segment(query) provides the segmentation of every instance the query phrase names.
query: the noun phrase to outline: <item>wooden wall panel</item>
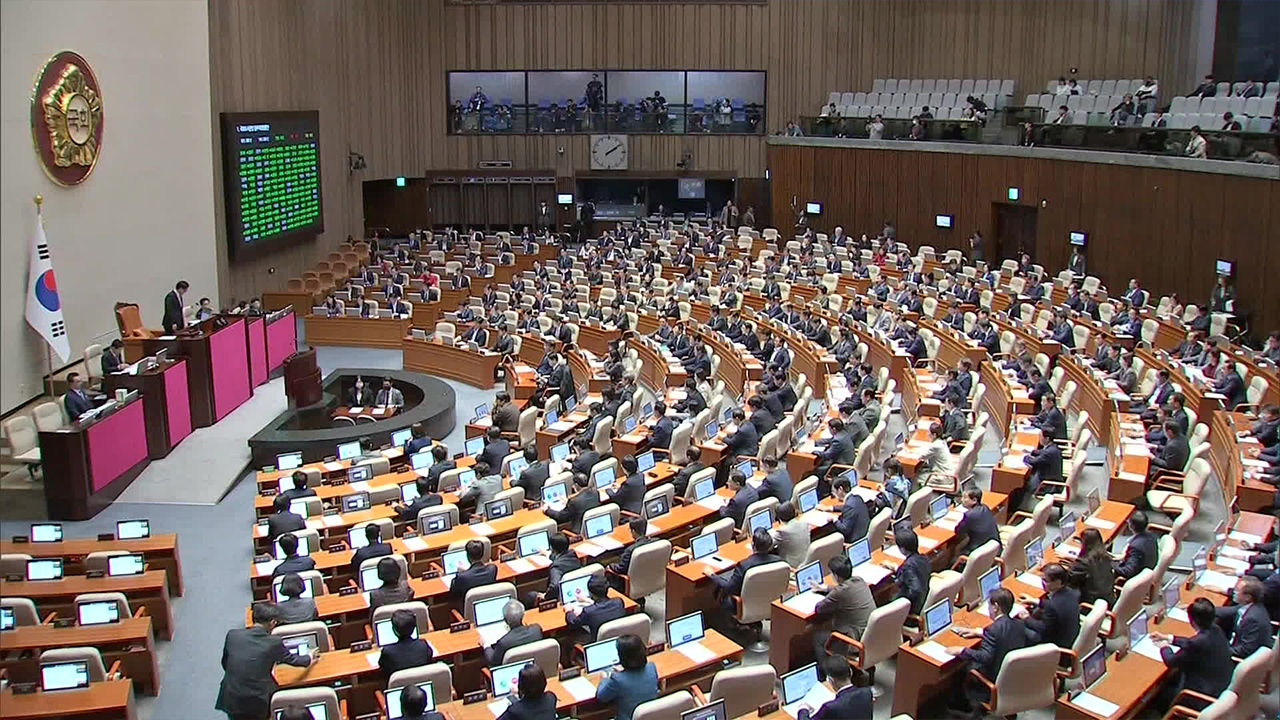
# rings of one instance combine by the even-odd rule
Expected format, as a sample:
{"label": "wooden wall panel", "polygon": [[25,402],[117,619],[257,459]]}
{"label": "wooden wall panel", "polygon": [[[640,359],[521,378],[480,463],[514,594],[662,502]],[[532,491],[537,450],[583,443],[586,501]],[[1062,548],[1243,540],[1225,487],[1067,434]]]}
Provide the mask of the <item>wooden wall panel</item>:
{"label": "wooden wall panel", "polygon": [[[777,130],[791,117],[814,110],[831,90],[867,90],[876,77],[919,78],[983,77],[1015,79],[1020,95],[1077,65],[1082,77],[1135,77],[1154,72],[1169,90],[1190,86],[1196,5],[1207,0],[782,0],[745,4],[626,3],[457,5],[434,0],[209,0],[212,105],[215,113],[275,109],[320,109],[326,231],[315,244],[297,246],[255,261],[229,265],[220,249],[222,296],[231,301],[278,285],[363,228],[361,182],[398,176],[418,177],[435,168],[472,168],[481,160],[510,160],[516,168],[553,168],[558,176],[572,176],[589,164],[587,136],[453,137],[446,135],[445,74],[448,70],[564,69],[590,67],[653,69],[747,69],[768,71],[766,128]],[[731,171],[742,177],[763,177],[768,157],[760,137],[634,137],[631,150],[633,169],[672,170],[684,149],[693,153],[696,170]],[[362,152],[369,166],[356,174],[347,172],[347,150]],[[870,198],[878,181],[866,173],[848,179]],[[219,225],[218,244],[225,249],[225,230]],[[221,168],[214,173],[221,194]]]}
{"label": "wooden wall panel", "polygon": [[[769,154],[775,222],[782,229],[791,197],[824,203],[824,215],[813,224],[821,232],[842,224],[849,235],[876,234],[886,218],[895,220],[899,238],[914,248],[926,243],[941,249],[967,247],[967,238],[975,229],[983,234],[990,254],[995,232],[994,204],[1004,202],[1009,185],[1021,188],[1021,205],[1038,207],[1035,260],[1055,272],[1066,266],[1069,231],[1088,232],[1087,258],[1090,271],[1115,290],[1135,277],[1156,296],[1176,292],[1181,302],[1204,303],[1212,287],[1215,258],[1236,260],[1238,297],[1254,315],[1254,327],[1264,331],[1280,327],[1280,304],[1275,301],[1275,280],[1280,273],[1280,181],[1188,171],[1031,158],[872,149],[771,145]],[[934,227],[934,213],[953,213],[956,222],[950,231]]]}

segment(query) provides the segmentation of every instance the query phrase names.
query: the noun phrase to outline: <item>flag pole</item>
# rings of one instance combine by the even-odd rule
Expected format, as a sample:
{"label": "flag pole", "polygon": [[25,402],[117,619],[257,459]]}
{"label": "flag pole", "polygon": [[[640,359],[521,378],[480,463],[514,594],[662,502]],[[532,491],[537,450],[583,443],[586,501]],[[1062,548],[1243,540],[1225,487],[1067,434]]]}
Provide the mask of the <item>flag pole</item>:
{"label": "flag pole", "polygon": [[[47,384],[46,391],[51,396],[55,395],[53,388],[54,380],[53,376],[52,349],[48,342],[45,342],[47,375]],[[33,199],[36,205],[37,211],[37,222],[42,224],[42,208],[43,198],[41,194],[37,193]]]}

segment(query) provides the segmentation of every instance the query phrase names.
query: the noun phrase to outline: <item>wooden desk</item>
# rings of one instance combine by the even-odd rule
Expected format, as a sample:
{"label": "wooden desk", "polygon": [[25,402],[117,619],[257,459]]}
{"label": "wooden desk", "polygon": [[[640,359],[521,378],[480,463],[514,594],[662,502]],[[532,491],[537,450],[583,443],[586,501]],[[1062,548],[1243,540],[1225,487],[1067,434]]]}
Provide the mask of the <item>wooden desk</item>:
{"label": "wooden desk", "polygon": [[304,328],[307,344],[311,346],[342,346],[375,347],[391,349],[399,349],[412,324],[410,319],[391,318],[329,317],[309,314],[304,317]]}
{"label": "wooden desk", "polygon": [[1135,717],[1151,697],[1168,671],[1163,663],[1137,653],[1129,652],[1119,661],[1113,653],[1106,659],[1106,674],[1089,689],[1088,693],[1119,706],[1114,714],[1105,717],[1087,710],[1071,702],[1069,695],[1060,696],[1055,703],[1055,719],[1060,720],[1119,720]]}
{"label": "wooden desk", "polygon": [[[123,674],[131,680],[143,694],[157,696],[159,689],[158,663],[154,647],[150,617],[126,618],[117,623],[60,628],[50,625],[22,626],[0,634],[0,651],[4,656],[0,661],[0,666],[7,670],[11,682],[39,682],[39,655],[41,651],[56,648],[90,646],[101,650],[105,667],[109,667],[117,660],[121,662]],[[31,651],[31,655],[25,659],[18,656],[24,651]]]}
{"label": "wooden desk", "polygon": [[171,640],[173,635],[173,621],[166,572],[159,570],[149,570],[138,576],[91,578],[83,576],[67,576],[59,580],[0,582],[0,593],[7,597],[25,597],[33,600],[42,616],[54,611],[60,617],[75,617],[74,602],[76,596],[89,593],[123,592],[129,602],[131,612],[136,612],[139,607],[146,607],[156,635],[162,639]]}
{"label": "wooden desk", "polygon": [[[913,717],[919,717],[920,708],[938,695],[949,691],[956,673],[968,672],[969,664],[954,658],[944,664],[918,650],[912,644],[904,643],[899,648],[891,714],[896,715],[905,713]],[[953,625],[985,629],[991,622],[990,618],[976,611],[958,610],[953,615]],[[980,639],[965,639],[948,629],[930,639],[936,643],[949,647],[975,647]]]}
{"label": "wooden desk", "polygon": [[7,720],[32,720],[46,718],[77,718],[85,720],[134,720],[136,716],[132,684],[128,679],[95,683],[84,689],[16,695],[8,688],[0,692],[0,718]]}
{"label": "wooden desk", "polygon": [[434,340],[422,340],[403,337],[404,369],[445,377],[486,389],[493,387],[496,368],[502,356],[486,349],[473,351],[466,347],[444,344]]}
{"label": "wooden desk", "polygon": [[395,415],[401,409],[396,406],[370,406],[360,407],[358,411],[353,411],[353,408],[348,406],[343,406],[335,408],[331,414],[331,418],[335,419],[340,418],[346,418],[355,421],[362,416],[372,417],[376,420],[387,419]]}
{"label": "wooden desk", "polygon": [[101,541],[86,539],[65,539],[61,542],[16,544],[9,540],[0,541],[0,553],[24,553],[36,558],[62,557],[64,561],[64,575],[82,575],[86,572],[83,563],[85,556],[92,552],[120,550],[143,554],[145,563],[152,568],[165,571],[171,596],[180,596],[184,593],[179,556],[177,533],[168,533],[138,539]]}
{"label": "wooden desk", "polygon": [[145,419],[147,447],[150,459],[159,459],[167,456],[173,448],[193,430],[189,402],[187,361],[182,358],[169,360],[153,369],[139,372],[135,374],[119,373],[109,374],[103,377],[102,392],[113,396],[116,389],[136,390],[141,392]]}

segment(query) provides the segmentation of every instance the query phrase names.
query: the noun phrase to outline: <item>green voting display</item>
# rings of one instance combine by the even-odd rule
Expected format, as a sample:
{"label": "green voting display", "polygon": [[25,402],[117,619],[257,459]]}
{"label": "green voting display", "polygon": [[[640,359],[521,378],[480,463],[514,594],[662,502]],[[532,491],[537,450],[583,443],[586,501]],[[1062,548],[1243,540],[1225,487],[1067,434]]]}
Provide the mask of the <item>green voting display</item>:
{"label": "green voting display", "polygon": [[324,230],[323,222],[318,111],[295,112],[227,113],[222,115],[224,170],[229,251],[232,257],[243,256],[262,248],[310,238]]}

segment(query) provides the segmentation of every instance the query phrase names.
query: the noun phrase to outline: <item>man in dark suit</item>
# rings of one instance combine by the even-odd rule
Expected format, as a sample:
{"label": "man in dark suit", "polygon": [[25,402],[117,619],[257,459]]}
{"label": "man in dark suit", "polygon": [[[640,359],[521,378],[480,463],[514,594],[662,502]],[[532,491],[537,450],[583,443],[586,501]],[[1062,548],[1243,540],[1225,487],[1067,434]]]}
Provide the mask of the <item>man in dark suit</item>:
{"label": "man in dark suit", "polygon": [[750,486],[741,472],[734,470],[728,475],[727,487],[734,494],[727,504],[720,508],[719,513],[720,517],[732,518],[736,527],[742,527],[747,509],[752,503],[758,501],[759,497],[755,489]]}
{"label": "man in dark suit", "polygon": [[895,544],[899,552],[904,556],[904,560],[895,568],[891,563],[884,563],[885,567],[894,571],[893,580],[898,590],[896,597],[909,599],[911,614],[920,615],[924,608],[924,603],[928,596],[931,570],[929,559],[918,552],[918,537],[912,529],[905,527],[895,529],[894,536]]}
{"label": "man in dark suit", "polygon": [[775,428],[781,415],[781,403],[779,399],[774,399],[779,411],[775,413],[769,406],[773,404],[769,402],[769,398],[756,393],[747,400],[747,405],[751,412],[750,423],[755,427],[757,437],[761,438],[767,433]]}
{"label": "man in dark suit", "polygon": [[1128,579],[1139,573],[1143,569],[1154,569],[1158,556],[1158,542],[1154,534],[1148,531],[1148,517],[1144,511],[1138,510],[1132,513],[1128,522],[1129,528],[1133,535],[1127,547],[1123,558],[1115,569],[1117,577],[1121,579]]}
{"label": "man in dark suit", "polygon": [[624,590],[624,584],[620,576],[629,574],[632,557],[636,549],[654,541],[646,533],[648,521],[640,517],[635,517],[627,524],[634,540],[623,551],[619,559],[606,567],[606,576],[611,586],[620,592]]}
{"label": "man in dark suit", "polygon": [[1181,427],[1176,421],[1166,420],[1163,424],[1165,442],[1151,458],[1149,467],[1153,476],[1159,468],[1176,472],[1182,472],[1190,456],[1190,447],[1188,439],[1183,435]]}
{"label": "man in dark suit", "polygon": [[[1025,622],[1032,644],[1043,642],[1052,643],[1063,649],[1071,649],[1079,633],[1080,591],[1067,585],[1068,573],[1064,566],[1054,563],[1045,566],[1042,572],[1045,595],[1041,597],[1036,608]],[[1021,599],[1023,603],[1032,604],[1036,601],[1025,594]]]}
{"label": "man in dark suit", "polygon": [[[1165,685],[1153,702],[1159,713],[1167,709],[1181,690],[1187,689],[1215,699],[1229,687],[1235,667],[1231,644],[1216,622],[1215,607],[1206,598],[1196,598],[1187,609],[1188,620],[1197,633],[1190,637],[1178,637],[1155,631],[1148,634],[1160,647],[1161,658],[1167,667],[1180,673]],[[1185,697],[1178,702],[1194,709],[1202,708],[1207,704],[1195,698]]]}
{"label": "man in dark suit", "polygon": [[746,421],[745,412],[739,407],[735,407],[732,412],[733,423],[737,426],[735,431],[725,436],[723,440],[726,447],[725,456],[731,458],[737,456],[750,456],[758,453],[760,436],[754,423]]}
{"label": "man in dark suit", "polygon": [[1032,425],[1040,429],[1045,436],[1057,440],[1065,440],[1067,436],[1067,428],[1064,414],[1057,406],[1055,393],[1047,392],[1041,398],[1043,410],[1030,421]]}
{"label": "man in dark suit", "polygon": [[945,408],[943,420],[943,438],[955,442],[963,442],[969,439],[970,431],[964,411],[959,408],[963,398],[956,395],[947,395],[945,402]]}
{"label": "man in dark suit", "polygon": [[1212,390],[1227,397],[1224,403],[1229,410],[1246,401],[1246,386],[1235,366],[1235,362],[1228,357],[1225,362],[1225,368],[1219,378],[1215,380]]}
{"label": "man in dark suit", "polygon": [[[970,488],[964,492],[961,503],[966,512],[955,527],[955,535],[967,537],[967,541],[960,554],[969,555],[989,541],[994,540],[1000,545],[999,527],[995,517],[989,508],[982,503],[983,494],[980,489]],[[998,548],[997,555],[1002,551]]]}
{"label": "man in dark suit", "polygon": [[[871,591],[865,580],[852,576],[852,563],[843,553],[831,558],[829,568],[835,584],[829,587],[820,583],[814,583],[807,587],[798,589],[802,592],[811,590],[823,596],[815,608],[810,622],[819,626],[814,630],[813,647],[818,666],[820,678],[829,675],[826,670],[828,655],[825,647],[832,631],[860,640],[867,626],[871,614],[876,607]],[[836,656],[843,661],[844,657]]]}
{"label": "man in dark suit", "polygon": [[574,394],[575,390],[574,380],[566,358],[563,356],[559,356],[559,363],[552,372],[549,382],[550,386],[555,387],[560,395],[562,401]]}
{"label": "man in dark suit", "polygon": [[[751,535],[752,554],[738,563],[726,577],[717,573],[709,567],[704,567],[703,573],[715,583],[721,607],[726,613],[733,613],[736,609],[733,597],[741,594],[746,574],[752,568],[774,562],[784,562],[780,557],[772,553],[774,541],[768,530],[764,528],[759,528]],[[733,476],[729,482],[733,482]]]}
{"label": "man in dark suit", "polygon": [[[677,497],[683,497],[687,492],[690,479],[694,474],[706,469],[707,465],[701,462],[701,450],[698,446],[691,443],[686,450],[683,467],[677,472],[672,481]],[[671,462],[676,462],[678,458],[671,458]]]}
{"label": "man in dark suit", "polygon": [[267,537],[273,539],[277,538],[284,533],[305,529],[305,519],[298,515],[290,512],[290,499],[283,495],[277,495],[273,500],[273,514],[268,517],[268,530]]}
{"label": "man in dark suit", "polygon": [[395,507],[397,514],[397,519],[402,522],[415,522],[421,510],[443,504],[442,497],[432,491],[431,482],[427,477],[419,476],[414,482],[419,495],[408,505],[399,505]]}
{"label": "man in dark suit", "polygon": [[818,463],[814,471],[819,480],[819,495],[824,496],[828,494],[828,481],[826,477],[833,464],[851,465],[855,462],[857,455],[857,447],[854,443],[850,432],[841,418],[835,417],[828,420],[828,427],[831,434],[830,438],[818,441],[817,445],[822,448],[818,453]]}
{"label": "man in dark suit", "polygon": [[644,494],[646,490],[644,474],[637,472],[638,464],[633,455],[626,455],[621,460],[620,465],[625,476],[623,480],[616,489],[612,488],[606,490],[606,494],[610,501],[618,505],[620,509],[626,512],[637,514],[641,513]]}
{"label": "man in dark suit", "polygon": [[82,377],[78,372],[72,372],[67,375],[69,388],[64,397],[66,410],[69,417],[73,422],[77,420],[84,414],[93,409],[96,404],[85,389]]}
{"label": "man in dark suit", "polygon": [[252,627],[229,630],[226,634],[221,662],[224,672],[215,706],[217,710],[226,713],[231,720],[260,720],[268,715],[271,697],[278,688],[272,672],[274,665],[281,663],[305,668],[318,658],[318,650],[313,648],[307,655],[295,655],[286,648],[281,637],[272,635],[271,630],[278,624],[278,615],[275,605],[269,602],[257,602],[252,605]]}
{"label": "man in dark suit", "polygon": [[807,704],[801,706],[798,712],[798,720],[845,720],[851,718],[871,718],[873,714],[873,695],[867,675],[861,668],[853,668],[844,656],[833,656],[826,659],[822,665],[835,693],[834,698],[815,710]]}
{"label": "man in dark suit", "polygon": [[525,607],[516,600],[512,599],[506,603],[503,609],[503,617],[506,624],[510,629],[490,647],[484,649],[484,653],[486,664],[491,667],[501,665],[508,650],[529,643],[538,641],[543,639],[543,632],[539,624],[524,625]]}
{"label": "man in dark suit", "polygon": [[1028,398],[1035,403],[1034,409],[1037,415],[1042,412],[1042,405],[1043,397],[1052,393],[1051,387],[1047,380],[1043,378],[1041,371],[1037,368],[1033,366],[1028,372],[1029,385]]}
{"label": "man in dark suit", "polygon": [[677,402],[675,406],[676,412],[685,414],[691,416],[695,416],[708,406],[705,397],[698,391],[696,379],[691,375],[687,380],[685,386],[685,398]]}
{"label": "man in dark suit", "polygon": [[587,588],[591,603],[587,605],[571,604],[565,607],[566,621],[569,626],[580,628],[587,632],[589,641],[593,642],[597,638],[599,629],[603,624],[627,615],[623,600],[619,597],[609,597],[609,582],[601,575],[594,575],[588,580]]}
{"label": "man in dark suit", "polygon": [[477,458],[477,463],[484,462],[491,468],[501,469],[503,460],[511,451],[510,442],[503,437],[499,428],[491,425],[486,432],[486,444]]}
{"label": "man in dark suit", "polygon": [[778,459],[770,454],[763,459],[763,468],[766,475],[760,487],[757,492],[760,499],[774,496],[781,504],[790,501],[794,491],[794,486],[789,473],[785,468],[780,467]]}
{"label": "man in dark suit", "polygon": [[776,384],[776,388],[775,394],[781,406],[783,412],[791,412],[799,399],[792,385],[787,379],[785,370],[779,373],[779,378]]}
{"label": "man in dark suit", "polygon": [[[1031,641],[1027,629],[1022,622],[1009,616],[1014,602],[1012,592],[1000,587],[989,595],[989,606],[993,622],[984,630],[951,627],[956,633],[966,638],[981,637],[981,642],[977,647],[949,646],[946,651],[968,661],[971,667],[988,680],[994,682],[1008,653],[1028,646]],[[962,710],[969,711],[988,698],[988,692],[983,686],[974,682],[967,682],[968,673],[959,673],[957,683],[961,685],[964,691],[953,696],[966,698],[971,706]]]}
{"label": "man in dark suit", "polygon": [[450,587],[450,598],[460,603],[464,600],[468,591],[476,587],[490,584],[496,581],[497,571],[497,566],[489,563],[485,555],[485,547],[481,540],[468,540],[465,546],[467,560],[470,564],[467,568],[457,572]]}
{"label": "man in dark suit", "polygon": [[656,419],[649,435],[649,443],[651,448],[660,449],[666,449],[670,448],[671,437],[674,427],[672,419],[666,416],[666,404],[660,401],[656,401],[653,406],[653,412]]}
{"label": "man in dark suit", "polygon": [[550,465],[548,461],[538,459],[536,446],[531,445],[523,449],[523,458],[528,464],[515,480],[511,480],[511,487],[522,487],[525,491],[525,497],[531,500],[541,500],[543,487],[550,474]]}
{"label": "man in dark suit", "polygon": [[1215,609],[1217,622],[1229,639],[1233,656],[1240,659],[1247,658],[1260,647],[1271,647],[1273,643],[1269,613],[1263,604],[1264,596],[1263,583],[1255,577],[1247,575],[1237,580],[1232,596],[1234,603]]}
{"label": "man in dark suit", "polygon": [[103,352],[101,360],[101,367],[103,375],[107,375],[121,371],[128,364],[124,361],[123,352],[123,344],[121,340],[117,339],[112,341],[109,347]]}
{"label": "man in dark suit", "polygon": [[590,475],[593,466],[601,460],[601,456],[594,448],[591,437],[584,435],[576,438],[574,444],[577,452],[569,457],[572,472]]}
{"label": "man in dark suit", "polygon": [[393,553],[393,549],[390,543],[382,542],[380,526],[375,523],[369,523],[364,528],[364,532],[367,542],[366,546],[356,549],[350,562],[352,572],[358,574],[361,564],[367,559],[389,555]]}
{"label": "man in dark suit", "polygon": [[544,505],[543,512],[560,524],[568,523],[572,532],[581,534],[583,513],[600,505],[598,490],[592,485],[590,477],[584,473],[575,473],[573,478],[574,494],[568,500],[564,508],[559,510]]}
{"label": "man in dark suit", "polygon": [[272,578],[292,573],[301,573],[315,568],[315,562],[310,556],[301,556],[297,554],[299,539],[297,535],[291,533],[287,533],[280,536],[277,541],[285,556],[272,571]]}
{"label": "man in dark suit", "polygon": [[183,302],[183,297],[189,288],[189,283],[183,279],[176,283],[174,290],[165,295],[162,325],[165,333],[171,335],[185,326],[185,322]]}
{"label": "man in dark suit", "polygon": [[392,612],[391,618],[392,628],[397,640],[381,647],[378,664],[384,679],[389,679],[395,672],[428,664],[434,657],[432,646],[423,638],[413,638],[418,625],[417,618],[411,610],[399,609]]}
{"label": "man in dark suit", "polygon": [[1042,431],[1037,449],[1025,455],[1023,461],[1028,469],[1025,484],[1010,494],[1010,504],[1011,512],[1020,509],[1026,494],[1036,494],[1044,481],[1062,482],[1063,476],[1063,460],[1061,450],[1048,434]]}
{"label": "man in dark suit", "polygon": [[438,491],[439,486],[440,476],[445,472],[456,469],[456,463],[448,457],[448,450],[445,445],[441,444],[432,447],[432,454],[434,462],[427,472],[427,477],[431,491],[434,492]]}
{"label": "man in dark suit", "polygon": [[835,521],[835,527],[842,535],[846,543],[852,543],[866,536],[870,522],[870,513],[863,498],[857,494],[852,492],[851,482],[848,478],[843,476],[836,479],[832,485],[833,496],[838,501],[837,509],[838,515]]}
{"label": "man in dark suit", "polygon": [[300,470],[296,470],[291,476],[292,484],[291,488],[280,493],[277,497],[282,497],[286,499],[286,503],[290,503],[294,500],[299,498],[316,496],[315,490],[309,486],[308,476]]}

